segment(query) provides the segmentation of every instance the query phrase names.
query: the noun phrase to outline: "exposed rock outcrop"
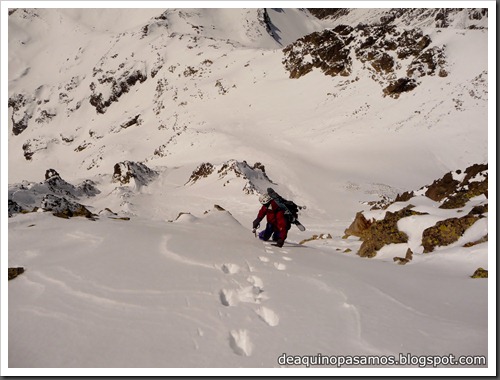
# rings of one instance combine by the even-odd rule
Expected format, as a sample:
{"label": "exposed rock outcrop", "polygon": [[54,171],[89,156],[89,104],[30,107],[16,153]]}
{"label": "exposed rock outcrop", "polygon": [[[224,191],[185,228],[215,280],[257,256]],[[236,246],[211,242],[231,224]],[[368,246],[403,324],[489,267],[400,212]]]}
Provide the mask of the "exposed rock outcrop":
{"label": "exposed rock outcrop", "polygon": [[48,194],[41,200],[40,208],[46,211],[52,211],[54,216],[65,218],[69,218],[74,217],[81,216],[92,219],[96,216],[86,208],[86,207],[79,203],[67,200],[66,198],[57,196],[52,194]]}
{"label": "exposed rock outcrop", "polygon": [[8,99],[8,107],[12,109],[12,132],[14,135],[18,135],[24,131],[28,127],[28,123],[32,116],[34,107],[32,106],[33,100],[28,98],[22,94],[15,94]]}
{"label": "exposed rock outcrop", "polygon": [[113,182],[117,182],[123,185],[130,184],[133,179],[136,186],[145,186],[158,177],[158,172],[151,169],[144,164],[139,162],[128,161],[124,161],[119,163],[115,164],[114,169],[112,180]]}
{"label": "exposed rock outcrop", "polygon": [[19,213],[28,212],[27,210],[26,210],[22,207],[16,202],[10,199],[8,201],[8,217],[12,217],[15,214]]}
{"label": "exposed rock outcrop", "polygon": [[[484,196],[484,201],[480,198],[476,199],[468,214],[461,217],[447,218],[439,221],[433,226],[429,227],[422,231],[422,241],[423,253],[433,252],[436,247],[447,246],[457,241],[464,235],[465,231],[480,219],[487,216],[488,210],[487,198],[488,194],[488,164],[477,164],[469,167],[463,172],[459,170],[447,173],[441,178],[415,192],[406,192],[397,196],[395,201],[388,203],[385,208],[398,202],[407,202],[416,197],[427,197],[436,202],[440,202],[439,208],[446,209],[459,209],[465,207],[471,199],[480,196]],[[414,215],[421,215],[423,214],[411,211],[412,205],[409,205],[395,213],[387,212],[383,220],[367,220],[361,211],[357,213],[354,220],[346,230],[344,238],[351,236],[358,236],[363,242],[357,254],[363,257],[374,257],[378,250],[386,244],[407,242],[408,238],[405,233],[398,230],[397,223],[399,219]],[[463,247],[469,247],[489,241],[487,232],[483,237],[463,244]],[[394,261],[400,264],[406,264],[411,260],[412,254],[407,253],[406,257],[394,257]]]}
{"label": "exposed rock outcrop", "polygon": [[483,268],[478,268],[473,274],[473,275],[469,277],[473,278],[488,278],[488,270],[486,270]]}
{"label": "exposed rock outcrop", "polygon": [[422,237],[422,244],[424,248],[424,253],[428,253],[433,251],[436,246],[445,246],[453,243],[457,241],[469,227],[470,227],[480,218],[473,215],[467,215],[461,218],[451,218],[438,222],[435,226],[424,229]]}
{"label": "exposed rock outcrop", "polygon": [[[380,17],[373,20],[374,24],[400,24],[409,26],[424,22],[429,26],[439,28],[446,28],[450,27],[454,24],[454,20],[461,19],[461,27],[469,29],[481,29],[485,23],[481,21],[487,20],[488,12],[488,8],[393,8],[381,13]],[[326,19],[339,20],[357,10],[350,8],[308,8],[309,12],[319,19]]]}
{"label": "exposed rock outcrop", "polygon": [[[418,77],[437,75],[441,77],[447,76],[445,51],[443,46],[432,46],[432,41],[429,35],[424,35],[420,29],[409,29],[402,32],[393,25],[384,24],[378,25],[367,25],[361,24],[355,27],[344,25],[339,25],[335,28],[309,34],[283,49],[284,56],[283,63],[291,78],[297,79],[307,74],[316,68],[329,76],[348,76],[352,73],[353,57],[361,62],[365,68],[373,73],[372,78],[384,86],[382,95],[397,98],[403,93],[411,91],[418,86]],[[400,69],[404,63],[407,76],[395,77],[396,69]]]}
{"label": "exposed rock outcrop", "polygon": [[366,219],[362,212],[358,212],[356,215],[354,220],[349,227],[345,230],[343,238],[345,239],[351,236],[356,236],[362,239],[365,235],[366,232],[369,228],[373,222]]}
{"label": "exposed rock outcrop", "polygon": [[199,165],[192,173],[187,183],[189,184],[193,184],[199,180],[203,178],[205,178],[209,176],[213,173],[215,169],[214,165],[208,162]]}
{"label": "exposed rock outcrop", "polygon": [[41,209],[54,212],[58,216],[65,217],[82,216],[93,218],[94,216],[86,207],[77,202],[81,197],[92,197],[100,193],[94,182],[90,180],[84,180],[80,185],[76,186],[64,180],[56,170],[51,168],[45,171],[45,181],[38,183],[30,183],[26,181],[22,183],[9,186],[9,218],[19,213],[27,213]]}
{"label": "exposed rock outcrop", "polygon": [[[468,167],[465,171],[459,170],[447,173],[441,178],[435,181],[430,185],[424,186],[417,191],[408,191],[397,195],[394,200],[387,202],[383,202],[383,210],[395,202],[403,202],[408,201],[419,194],[423,194],[430,199],[436,202],[441,202],[440,208],[447,209],[451,209],[464,207],[471,198],[482,195],[488,198],[488,164],[475,164]],[[487,212],[487,205],[485,205],[486,211],[475,210],[476,213],[482,213]],[[378,209],[379,203],[372,202],[377,206],[371,209]]]}
{"label": "exposed rock outcrop", "polygon": [[374,221],[369,228],[363,231],[361,240],[364,240],[357,254],[362,257],[374,257],[383,246],[389,244],[408,243],[408,236],[403,232],[398,229],[397,224],[398,221],[403,218],[414,215],[422,215],[424,214],[411,210],[414,206],[410,205],[394,213],[387,211],[383,220]]}
{"label": "exposed rock outcrop", "polygon": [[252,167],[245,161],[229,160],[217,166],[207,162],[200,164],[192,173],[185,185],[192,185],[202,179],[217,175],[217,180],[225,180],[222,185],[225,186],[236,178],[240,178],[246,181],[242,190],[247,194],[258,194],[264,192],[270,184],[274,184],[269,178],[265,171],[265,167],[261,162],[256,162]]}
{"label": "exposed rock outcrop", "polygon": [[[147,80],[146,64],[144,62],[140,63],[127,65],[125,63],[120,65],[116,70],[104,72],[103,74],[101,69],[94,68],[94,77],[98,74],[97,79],[97,83],[93,82],[90,85],[91,94],[89,100],[90,104],[96,108],[97,113],[103,114],[111,104],[117,101],[123,95],[129,92],[130,88],[138,83],[142,83]],[[101,89],[102,86],[106,87]]]}
{"label": "exposed rock outcrop", "polygon": [[24,273],[25,269],[24,267],[11,267],[9,268],[8,269],[8,280],[11,280],[15,278],[21,274]]}
{"label": "exposed rock outcrop", "polygon": [[413,257],[413,253],[411,249],[409,247],[404,258],[400,257],[395,257],[393,258],[394,262],[396,262],[400,265],[404,265],[411,261]]}
{"label": "exposed rock outcrop", "polygon": [[318,234],[320,235],[314,234],[312,237],[304,239],[298,243],[301,244],[301,245],[306,243],[307,242],[317,240],[333,239],[333,238],[330,233],[326,234],[327,233],[323,234]]}

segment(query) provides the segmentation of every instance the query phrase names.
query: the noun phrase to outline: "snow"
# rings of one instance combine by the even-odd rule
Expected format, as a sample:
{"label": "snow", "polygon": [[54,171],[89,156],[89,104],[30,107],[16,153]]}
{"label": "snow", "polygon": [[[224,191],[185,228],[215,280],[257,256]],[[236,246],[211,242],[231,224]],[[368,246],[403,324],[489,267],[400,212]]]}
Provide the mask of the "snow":
{"label": "snow", "polygon": [[[28,272],[9,284],[9,313],[20,317],[10,321],[10,367],[43,367],[49,362],[55,367],[202,367],[277,367],[277,357],[285,351],[289,354],[370,355],[389,355],[401,352],[417,355],[441,355],[452,347],[455,355],[487,354],[483,343],[487,337],[487,318],[481,311],[486,307],[486,298],[479,295],[487,290],[487,283],[466,279],[471,267],[485,264],[485,249],[480,250],[472,263],[468,257],[456,257],[455,265],[467,260],[469,265],[448,270],[443,266],[430,265],[425,259],[403,269],[384,260],[360,260],[347,255],[333,255],[327,247],[285,245],[284,249],[262,244],[227,212],[214,210],[201,217],[185,216],[170,224],[138,219],[133,221],[103,220],[95,222],[75,218],[68,221],[36,213],[13,219],[10,224],[10,240],[17,244],[9,250],[9,266],[24,265]],[[56,247],[40,237],[58,230]],[[431,298],[426,292],[428,288],[435,289]]]}
{"label": "snow", "polygon": [[[8,8],[20,5],[2,1],[2,32],[8,28],[9,51],[2,40],[2,84],[2,100],[22,92],[36,93],[57,116],[49,123],[33,123],[17,137],[2,127],[2,205],[7,203],[7,186],[21,183],[43,194],[43,173],[52,167],[73,186],[91,178],[101,192],[93,197],[81,196],[78,201],[100,216],[94,221],[79,217],[64,220],[46,212],[18,214],[11,218],[2,210],[2,268],[21,266],[27,270],[11,282],[2,277],[2,375],[173,374],[371,375],[376,374],[492,374],[496,364],[495,331],[495,273],[492,269],[487,280],[469,278],[477,267],[495,268],[496,216],[479,220],[454,244],[423,254],[421,232],[444,218],[465,216],[474,206],[486,203],[496,211],[495,171],[495,142],[494,87],[495,70],[487,56],[494,51],[494,9],[490,1],[490,30],[464,30],[464,20],[456,19],[452,28],[437,30],[423,24],[435,44],[447,46],[448,78],[422,77],[418,89],[396,100],[382,97],[382,87],[368,76],[330,78],[317,71],[292,81],[281,63],[283,46],[308,33],[334,25],[330,22],[316,20],[299,9],[268,9],[280,41],[270,38],[249,8],[170,9],[166,27],[160,19],[141,40],[141,28],[166,10],[153,8],[131,9],[32,9],[39,18],[5,17]],[[446,174],[476,163],[489,163],[490,198],[475,197],[461,210],[439,210],[439,204],[422,195],[390,207],[393,212],[413,203],[415,211],[429,213],[402,219],[397,226],[410,237],[408,243],[384,246],[372,260],[355,255],[361,243],[357,238],[341,239],[357,212],[363,210],[367,219],[383,219],[386,210],[369,211],[365,202],[423,187]],[[276,191],[306,207],[299,216],[307,231],[301,232],[293,226],[283,249],[259,241],[250,230],[259,208],[256,194],[244,194],[245,180],[231,173],[220,180],[217,173],[186,186],[192,172],[204,161],[218,167],[231,160],[263,163]],[[282,366],[277,359],[282,355],[372,356],[485,355],[488,366],[454,366],[419,371],[418,366],[324,367]],[[158,56],[166,60],[158,76],[132,88],[101,115],[87,102],[93,67],[114,70],[136,67],[149,73]],[[113,165],[126,160],[142,162],[159,173],[148,185],[122,186],[112,181]],[[354,25],[380,19],[380,10],[359,9],[346,19]],[[71,105],[87,97],[74,113],[59,101],[59,92],[74,78],[74,87],[67,91]],[[25,160],[22,147],[28,138],[48,148],[35,152],[33,161]],[[409,247],[415,253],[411,264],[395,265],[393,256],[403,257]],[[17,201],[32,204],[38,199],[34,193],[20,192]],[[141,113],[142,124],[123,129],[120,124]],[[490,241],[465,249],[462,244],[482,238],[487,233]],[[2,107],[4,125],[11,125],[12,110]],[[302,239],[329,233],[333,237],[298,244]],[[164,94],[156,91],[159,79],[166,78]],[[157,99],[163,102],[164,112],[156,115]],[[200,71],[192,76],[183,73],[190,66]],[[164,157],[152,154],[163,145]],[[60,136],[71,137],[74,143],[63,143]],[[353,70],[362,73],[359,61]],[[76,146],[90,145],[77,153]]]}

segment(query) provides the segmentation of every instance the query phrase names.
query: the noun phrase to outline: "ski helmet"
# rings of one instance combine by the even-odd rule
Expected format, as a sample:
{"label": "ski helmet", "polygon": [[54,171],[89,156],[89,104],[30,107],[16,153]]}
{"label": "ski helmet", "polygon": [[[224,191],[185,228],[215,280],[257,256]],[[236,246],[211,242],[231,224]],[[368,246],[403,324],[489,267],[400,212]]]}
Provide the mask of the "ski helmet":
{"label": "ski helmet", "polygon": [[270,202],[273,199],[267,194],[262,194],[259,198],[259,202],[264,205]]}

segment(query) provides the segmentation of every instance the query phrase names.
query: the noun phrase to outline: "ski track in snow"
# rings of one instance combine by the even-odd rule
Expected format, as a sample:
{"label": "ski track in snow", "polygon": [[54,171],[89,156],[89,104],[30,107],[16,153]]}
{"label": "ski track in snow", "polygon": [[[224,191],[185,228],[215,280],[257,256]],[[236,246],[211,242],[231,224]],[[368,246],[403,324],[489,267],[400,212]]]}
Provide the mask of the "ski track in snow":
{"label": "ski track in snow", "polygon": [[160,248],[160,252],[166,257],[176,262],[184,264],[193,266],[197,266],[212,269],[217,268],[217,265],[213,265],[213,266],[184,257],[171,251],[167,248],[169,236],[165,235],[161,241]]}
{"label": "ski track in snow", "polygon": [[91,234],[85,233],[81,231],[73,231],[75,232],[67,233],[66,235],[67,237],[78,241],[85,242],[85,244],[97,245],[103,242],[104,240],[103,236],[98,236],[94,234]]}
{"label": "ski track in snow", "polygon": [[71,297],[80,299],[84,302],[88,302],[102,306],[107,306],[113,308],[119,307],[120,308],[132,308],[136,309],[141,308],[141,306],[134,304],[126,302],[121,302],[111,298],[103,296],[96,295],[95,293],[85,292],[81,290],[74,289],[65,282],[48,276],[40,272],[34,272],[34,275],[39,278],[41,283],[49,284],[53,286],[58,287],[62,292],[67,294]]}

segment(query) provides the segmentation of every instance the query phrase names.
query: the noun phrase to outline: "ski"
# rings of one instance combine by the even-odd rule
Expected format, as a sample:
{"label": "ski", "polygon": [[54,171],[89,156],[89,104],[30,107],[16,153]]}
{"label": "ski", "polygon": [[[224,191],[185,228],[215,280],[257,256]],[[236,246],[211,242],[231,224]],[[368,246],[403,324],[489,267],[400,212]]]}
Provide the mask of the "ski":
{"label": "ski", "polygon": [[301,232],[302,230],[302,232],[306,230],[305,226],[300,223],[296,218],[294,222],[293,222],[297,227]]}

